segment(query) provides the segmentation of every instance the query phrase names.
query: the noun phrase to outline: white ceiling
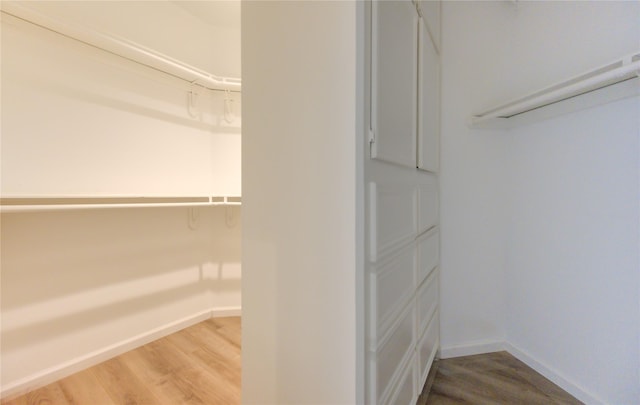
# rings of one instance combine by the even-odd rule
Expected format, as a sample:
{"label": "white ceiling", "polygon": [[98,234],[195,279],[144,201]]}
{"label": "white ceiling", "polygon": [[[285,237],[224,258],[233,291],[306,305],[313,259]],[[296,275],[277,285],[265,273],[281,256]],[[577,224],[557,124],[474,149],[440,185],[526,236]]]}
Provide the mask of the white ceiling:
{"label": "white ceiling", "polygon": [[240,14],[240,0],[217,0],[195,1],[186,1],[176,0],[172,2],[204,22],[214,26],[220,26],[234,28],[239,28],[241,19]]}

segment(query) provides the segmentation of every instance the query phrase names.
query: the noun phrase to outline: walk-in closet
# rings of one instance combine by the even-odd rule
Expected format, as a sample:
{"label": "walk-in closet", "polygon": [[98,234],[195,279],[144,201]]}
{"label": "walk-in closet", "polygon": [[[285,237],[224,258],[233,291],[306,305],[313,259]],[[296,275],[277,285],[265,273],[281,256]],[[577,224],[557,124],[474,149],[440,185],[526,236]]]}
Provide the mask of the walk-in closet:
{"label": "walk-in closet", "polygon": [[1,1],[1,251],[0,386],[3,405],[45,402],[117,404],[129,403],[438,405],[443,403],[637,405],[640,395],[640,1],[369,1],[5,1]]}
{"label": "walk-in closet", "polygon": [[240,2],[153,2],[2,2],[2,397],[41,386],[211,317],[238,317],[241,313],[241,157]]}

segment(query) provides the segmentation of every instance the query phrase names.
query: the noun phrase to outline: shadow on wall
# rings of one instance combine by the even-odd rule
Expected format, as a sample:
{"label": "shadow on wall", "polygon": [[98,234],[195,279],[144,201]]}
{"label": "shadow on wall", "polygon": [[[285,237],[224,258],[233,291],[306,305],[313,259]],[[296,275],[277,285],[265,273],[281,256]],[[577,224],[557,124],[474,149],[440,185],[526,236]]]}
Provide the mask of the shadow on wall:
{"label": "shadow on wall", "polygon": [[[3,36],[7,45],[3,50],[3,55],[7,57],[7,63],[3,65],[3,72],[9,80],[5,80],[9,91],[16,86],[27,94],[35,90],[41,98],[44,94],[62,101],[80,102],[153,119],[195,128],[235,134],[240,134],[240,120],[227,121],[223,112],[224,100],[228,97],[234,101],[230,104],[234,116],[240,116],[241,94],[210,91],[201,86],[195,86],[185,81],[96,48],[4,14]],[[194,90],[197,94],[192,107],[188,106],[187,94]],[[48,66],[43,71],[40,66]]]}
{"label": "shadow on wall", "polygon": [[194,230],[188,227],[188,208],[119,209],[2,214],[2,254],[1,293],[3,351],[25,347],[127,317],[143,316],[150,311],[167,310],[166,322],[172,322],[171,314],[181,313],[185,316],[217,306],[222,296],[222,305],[232,306],[229,301],[236,301],[239,308],[240,278],[240,208],[202,207]]}

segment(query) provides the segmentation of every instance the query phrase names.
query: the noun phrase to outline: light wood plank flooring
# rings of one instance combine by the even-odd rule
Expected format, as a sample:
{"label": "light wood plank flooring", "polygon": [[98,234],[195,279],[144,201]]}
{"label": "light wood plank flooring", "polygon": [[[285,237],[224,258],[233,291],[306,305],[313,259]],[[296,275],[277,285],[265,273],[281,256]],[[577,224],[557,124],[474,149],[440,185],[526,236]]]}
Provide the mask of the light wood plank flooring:
{"label": "light wood plank flooring", "polygon": [[[169,405],[188,404],[240,404],[241,380],[241,330],[239,317],[210,319],[129,352],[17,398],[2,401],[2,405],[66,405],[165,404]],[[416,405],[484,404],[491,405],[506,404],[574,405],[580,402],[545,378],[506,352],[439,360],[429,393],[425,390]]]}
{"label": "light wood plank flooring", "polygon": [[186,404],[222,404],[227,405],[240,404],[241,382],[241,330],[239,317],[210,319],[158,340],[17,398],[2,401],[2,405],[52,404],[59,405],[165,404],[169,405]]}
{"label": "light wood plank flooring", "polygon": [[424,391],[418,401],[418,405],[447,405],[460,404],[489,405],[505,404],[552,405],[556,404],[571,405],[582,403],[525,364],[506,352],[493,353],[440,360],[435,375],[429,394]]}

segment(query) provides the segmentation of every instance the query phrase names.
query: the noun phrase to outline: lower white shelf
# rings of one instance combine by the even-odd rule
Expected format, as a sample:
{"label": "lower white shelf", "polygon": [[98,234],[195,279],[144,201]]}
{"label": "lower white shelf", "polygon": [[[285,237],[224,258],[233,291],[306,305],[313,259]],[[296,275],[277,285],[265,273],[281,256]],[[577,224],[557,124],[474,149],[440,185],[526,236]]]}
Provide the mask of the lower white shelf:
{"label": "lower white shelf", "polygon": [[57,196],[55,197],[8,197],[0,198],[0,212],[9,212],[47,211],[60,210],[99,209],[124,208],[178,207],[184,206],[188,207],[199,206],[234,206],[241,205],[241,196],[206,196],[184,197],[137,197],[115,196],[85,196],[81,197]]}

